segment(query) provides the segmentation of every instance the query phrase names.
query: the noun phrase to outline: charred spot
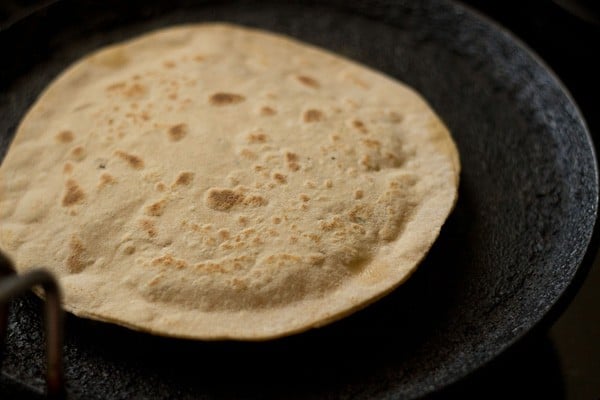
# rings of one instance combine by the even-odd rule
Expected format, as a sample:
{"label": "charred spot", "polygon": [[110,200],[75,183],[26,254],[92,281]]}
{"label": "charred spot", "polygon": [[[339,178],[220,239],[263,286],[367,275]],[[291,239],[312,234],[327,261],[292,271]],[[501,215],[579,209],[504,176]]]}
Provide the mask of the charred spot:
{"label": "charred spot", "polygon": [[80,161],[84,159],[86,155],[85,149],[81,146],[76,146],[71,150],[71,154],[72,158],[78,161]]}
{"label": "charred spot", "polygon": [[74,136],[71,130],[63,130],[56,135],[56,140],[61,143],[68,143],[74,140]]}
{"label": "charred spot", "polygon": [[242,95],[231,93],[219,92],[210,96],[209,103],[214,106],[221,106],[237,104],[245,101],[245,97]]}
{"label": "charred spot", "polygon": [[304,121],[308,123],[316,122],[320,121],[324,119],[324,115],[322,111],[315,109],[309,109],[304,112],[303,117]]}
{"label": "charred spot", "polygon": [[272,116],[276,114],[277,113],[276,110],[271,107],[267,106],[265,106],[260,109],[260,115],[265,116]]}
{"label": "charred spot", "polygon": [[140,226],[148,235],[148,236],[152,238],[156,236],[157,232],[154,224],[152,220],[146,219],[142,219],[140,222]]}
{"label": "charred spot", "polygon": [[169,138],[170,140],[175,142],[180,140],[187,135],[188,131],[188,125],[183,123],[172,126],[172,127],[169,128],[168,132]]}
{"label": "charred spot", "polygon": [[144,163],[142,159],[139,157],[135,155],[127,153],[121,150],[117,150],[114,154],[129,164],[129,166],[135,169],[141,169],[144,167]]}
{"label": "charred spot", "polygon": [[247,135],[247,139],[248,143],[264,143],[267,141],[268,137],[266,134],[260,131],[256,131],[258,132],[252,132]]}
{"label": "charred spot", "polygon": [[232,207],[237,203],[242,200],[243,196],[229,189],[212,188],[207,191],[206,200],[206,205],[210,208],[219,211],[224,211],[228,210]]}
{"label": "charred spot", "polygon": [[147,206],[145,210],[146,215],[153,216],[161,216],[164,212],[164,211],[166,204],[166,200],[163,199]]}
{"label": "charred spot", "polygon": [[190,172],[180,172],[176,178],[176,179],[173,185],[176,186],[181,186],[181,185],[185,186],[189,185],[192,181],[194,177],[194,173]]}
{"label": "charred spot", "polygon": [[74,179],[68,179],[65,185],[65,193],[62,200],[62,206],[68,207],[77,204],[82,203],[85,198],[85,194],[82,189]]}
{"label": "charred spot", "polygon": [[297,80],[304,85],[315,89],[320,87],[320,83],[315,79],[311,77],[304,75],[295,76]]}
{"label": "charred spot", "polygon": [[281,184],[287,183],[287,178],[284,174],[276,172],[272,176],[274,180]]}
{"label": "charred spot", "polygon": [[365,125],[363,121],[356,119],[357,120],[353,120],[352,123],[353,127],[364,133],[368,132],[368,130]]}

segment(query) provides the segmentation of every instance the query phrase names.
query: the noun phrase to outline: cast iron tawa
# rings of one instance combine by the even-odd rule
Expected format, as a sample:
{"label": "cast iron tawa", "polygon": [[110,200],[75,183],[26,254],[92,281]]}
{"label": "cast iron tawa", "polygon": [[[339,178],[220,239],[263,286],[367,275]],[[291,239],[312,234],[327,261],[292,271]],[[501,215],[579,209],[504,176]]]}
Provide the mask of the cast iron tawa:
{"label": "cast iron tawa", "polygon": [[[575,104],[552,73],[533,55],[505,31],[459,5],[445,0],[352,2],[335,1],[274,3],[250,1],[198,2],[171,0],[169,4],[149,5],[142,1],[121,2],[63,1],[51,5],[0,31],[0,44],[6,56],[1,62],[0,145],[4,154],[19,121],[41,90],[67,65],[94,49],[158,28],[184,22],[227,21],[287,34],[354,59],[411,85],[426,98],[452,131],[461,155],[462,171],[458,204],[429,255],[412,278],[392,294],[368,308],[329,326],[279,340],[260,343],[226,342],[197,342],[156,337],[115,326],[69,316],[66,323],[65,361],[69,395],[74,399],[125,398],[170,399],[254,399],[265,398],[366,399],[417,398],[437,391],[486,364],[533,329],[556,315],[557,306],[581,267],[596,221],[598,190],[596,162],[589,135]],[[3,374],[40,392],[43,388],[43,340],[39,300],[31,295],[13,302]]]}

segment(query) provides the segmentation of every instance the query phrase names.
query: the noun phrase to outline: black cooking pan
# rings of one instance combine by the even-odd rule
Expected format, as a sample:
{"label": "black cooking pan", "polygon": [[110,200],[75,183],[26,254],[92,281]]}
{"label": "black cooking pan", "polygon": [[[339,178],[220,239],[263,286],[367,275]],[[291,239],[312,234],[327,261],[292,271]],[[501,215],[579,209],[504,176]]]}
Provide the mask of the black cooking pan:
{"label": "black cooking pan", "polygon": [[[416,398],[437,391],[483,366],[534,329],[551,321],[586,265],[586,252],[592,236],[597,213],[598,187],[596,160],[589,135],[576,106],[553,74],[512,36],[462,6],[442,0],[412,1],[345,1],[272,3],[247,1],[199,2],[172,0],[167,4],[149,5],[144,2],[62,1],[44,8],[0,31],[1,61],[0,127],[2,150],[6,148],[21,117],[45,85],[65,67],[93,49],[160,27],[183,22],[229,21],[281,32],[329,49],[405,81],[424,95],[450,128],[459,147],[463,167],[458,204],[429,255],[414,276],[394,293],[355,315],[324,328],[265,343],[196,342],[155,337],[108,324],[68,317],[66,326],[65,366],[71,398],[250,398],[359,398]],[[19,383],[43,390],[43,346],[39,300],[31,295],[14,302],[3,373]]]}

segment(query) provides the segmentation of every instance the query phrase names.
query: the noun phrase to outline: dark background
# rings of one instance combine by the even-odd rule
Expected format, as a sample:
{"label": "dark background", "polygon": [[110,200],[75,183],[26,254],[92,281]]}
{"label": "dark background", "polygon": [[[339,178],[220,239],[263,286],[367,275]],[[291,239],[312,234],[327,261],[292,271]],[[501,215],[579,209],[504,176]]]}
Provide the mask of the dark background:
{"label": "dark background", "polygon": [[[514,386],[522,385],[525,392],[523,397],[555,399],[600,399],[600,257],[597,257],[577,295],[564,313],[553,326],[548,334],[541,334],[509,352],[475,377],[460,384],[455,388],[456,394],[490,396],[497,398],[515,398]],[[600,155],[600,102],[597,97],[600,92],[600,1],[500,1],[468,0],[463,3],[494,20],[525,42],[558,76],[570,92],[583,113],[595,144],[596,153]]]}
{"label": "dark background", "polygon": [[[441,399],[458,397],[497,398],[600,399],[600,258],[597,257],[585,280],[580,279],[581,288],[569,307],[548,332],[540,332],[515,347],[485,368],[436,397]],[[600,102],[595,99],[600,92],[600,64],[598,60],[600,51],[600,1],[500,1],[468,0],[463,3],[494,20],[509,30],[534,50],[559,77],[571,93],[579,106],[587,122],[598,152],[600,140]],[[52,1],[21,0],[0,0],[0,29],[17,18],[21,18]],[[7,388],[6,382],[0,381],[0,398],[13,397],[15,388]]]}

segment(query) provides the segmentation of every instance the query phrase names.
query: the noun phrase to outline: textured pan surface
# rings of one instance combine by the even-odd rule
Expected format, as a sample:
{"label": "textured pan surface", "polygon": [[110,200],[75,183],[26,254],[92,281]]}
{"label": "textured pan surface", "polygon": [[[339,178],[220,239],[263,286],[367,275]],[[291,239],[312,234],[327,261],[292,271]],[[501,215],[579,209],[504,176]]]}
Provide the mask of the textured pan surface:
{"label": "textured pan surface", "polygon": [[[332,50],[406,82],[423,94],[453,131],[463,162],[459,201],[440,238],[417,273],[401,288],[374,306],[332,326],[292,338],[262,344],[198,343],[156,338],[99,323],[70,318],[67,324],[66,371],[74,397],[219,398],[414,398],[440,388],[481,366],[531,329],[548,312],[571,282],[585,253],[596,217],[597,183],[595,160],[589,137],[577,109],[556,79],[511,37],[459,7],[442,1],[354,3],[350,7],[331,1],[329,5],[285,5],[239,2],[190,7],[173,12],[132,3],[121,8],[95,3],[60,3],[2,32],[0,41],[13,57],[3,59],[0,104],[2,144],[4,150],[21,116],[42,88],[69,63],[92,49],[160,26],[189,21],[224,20],[282,32]],[[30,298],[14,303],[8,356],[3,371],[25,382],[42,387],[41,348],[38,301]],[[87,21],[71,26],[71,21]]]}

